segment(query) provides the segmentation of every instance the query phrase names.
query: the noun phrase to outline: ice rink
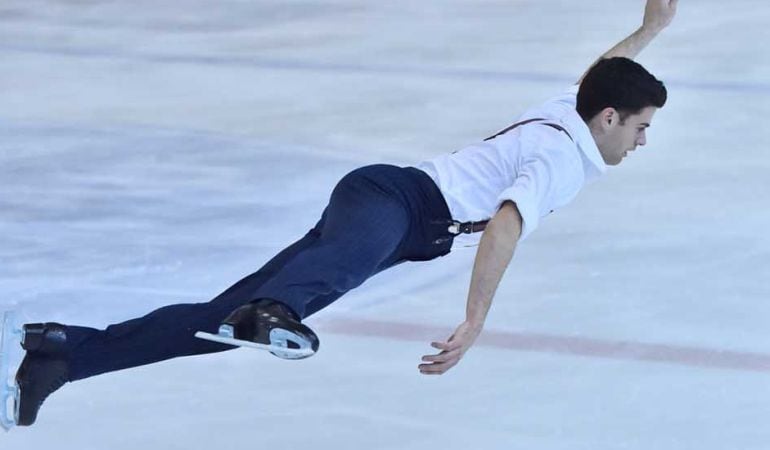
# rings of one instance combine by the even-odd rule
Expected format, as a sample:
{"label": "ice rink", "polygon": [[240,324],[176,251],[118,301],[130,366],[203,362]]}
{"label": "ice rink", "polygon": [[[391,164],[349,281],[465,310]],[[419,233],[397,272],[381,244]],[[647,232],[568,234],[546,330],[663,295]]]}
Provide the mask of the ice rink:
{"label": "ice rink", "polygon": [[[548,217],[520,247],[500,287],[482,336],[457,367],[440,377],[422,376],[416,368],[432,341],[446,338],[463,319],[474,249],[462,249],[430,263],[404,264],[377,276],[306,322],[319,332],[322,350],[309,360],[294,363],[249,350],[178,359],[71,383],[49,397],[35,426],[0,434],[0,449],[118,450],[153,449],[374,449],[767,450],[770,446],[770,145],[766,128],[770,110],[770,7],[765,0],[682,0],[675,21],[637,59],[668,85],[670,102],[656,114],[646,145],[581,193],[571,205]],[[572,85],[593,60],[640,25],[644,0],[523,1],[511,0],[328,1],[308,0],[205,1],[201,0],[68,1],[4,0],[0,3],[0,310],[16,310],[23,322],[51,321],[101,327],[174,303],[208,301],[306,232],[316,222],[336,181],[351,169],[370,163],[409,165],[469,145],[512,123],[520,113]]]}

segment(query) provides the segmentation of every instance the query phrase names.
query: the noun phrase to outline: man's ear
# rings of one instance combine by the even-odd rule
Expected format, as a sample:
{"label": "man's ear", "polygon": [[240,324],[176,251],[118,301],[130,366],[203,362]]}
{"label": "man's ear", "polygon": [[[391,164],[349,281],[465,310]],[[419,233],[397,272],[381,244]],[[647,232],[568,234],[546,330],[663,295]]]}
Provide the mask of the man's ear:
{"label": "man's ear", "polygon": [[603,109],[600,113],[601,123],[603,128],[607,129],[607,128],[611,127],[620,121],[620,116],[616,109],[611,107],[608,107]]}
{"label": "man's ear", "polygon": [[599,122],[604,130],[611,128],[620,122],[620,114],[617,109],[608,106],[608,107],[603,109],[599,114]]}

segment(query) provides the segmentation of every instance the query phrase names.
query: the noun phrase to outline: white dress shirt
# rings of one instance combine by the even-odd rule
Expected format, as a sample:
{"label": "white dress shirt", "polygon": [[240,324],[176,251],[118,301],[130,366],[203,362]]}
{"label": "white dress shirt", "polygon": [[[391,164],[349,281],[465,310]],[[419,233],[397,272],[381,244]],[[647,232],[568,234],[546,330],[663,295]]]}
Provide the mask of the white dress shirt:
{"label": "white dress shirt", "polygon": [[[515,202],[523,220],[522,240],[538,227],[540,219],[570,202],[585,184],[598,178],[607,169],[588,127],[576,111],[577,84],[562,94],[524,113],[517,122],[539,117],[546,120],[522,125],[491,140],[472,145],[454,153],[443,155],[416,165],[435,181],[447,202],[453,219],[463,222],[490,219],[506,200]],[[462,234],[455,238],[453,247],[477,245],[482,233]],[[544,124],[551,123],[564,128],[569,134]]]}

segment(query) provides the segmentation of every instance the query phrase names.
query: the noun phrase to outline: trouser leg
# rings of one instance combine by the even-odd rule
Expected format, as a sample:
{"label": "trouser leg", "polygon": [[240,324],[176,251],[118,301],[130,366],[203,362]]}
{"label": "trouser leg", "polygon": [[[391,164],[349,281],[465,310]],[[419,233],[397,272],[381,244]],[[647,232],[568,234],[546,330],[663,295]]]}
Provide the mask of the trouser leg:
{"label": "trouser leg", "polygon": [[142,317],[109,326],[104,330],[74,326],[66,327],[71,357],[70,377],[72,381],[108,372],[151,363],[175,357],[209,353],[229,350],[234,347],[194,338],[195,331],[216,332],[221,321],[233,310],[251,300],[249,294],[282,266],[318,237],[314,228],[305,236],[278,254],[258,271],[244,278],[207,303],[179,304],[162,307]]}

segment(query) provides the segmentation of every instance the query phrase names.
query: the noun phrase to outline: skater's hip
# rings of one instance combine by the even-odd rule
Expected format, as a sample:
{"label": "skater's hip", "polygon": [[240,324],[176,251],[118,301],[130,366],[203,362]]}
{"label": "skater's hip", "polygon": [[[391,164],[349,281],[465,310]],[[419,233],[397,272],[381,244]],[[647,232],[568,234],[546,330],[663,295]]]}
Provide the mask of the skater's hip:
{"label": "skater's hip", "polygon": [[366,166],[353,170],[340,181],[336,188],[366,190],[373,201],[398,202],[409,218],[409,223],[400,249],[401,259],[412,261],[424,261],[448,254],[452,243],[453,235],[448,232],[446,223],[451,221],[451,213],[440,189],[429,175],[417,167],[402,167],[385,164],[375,164]]}

